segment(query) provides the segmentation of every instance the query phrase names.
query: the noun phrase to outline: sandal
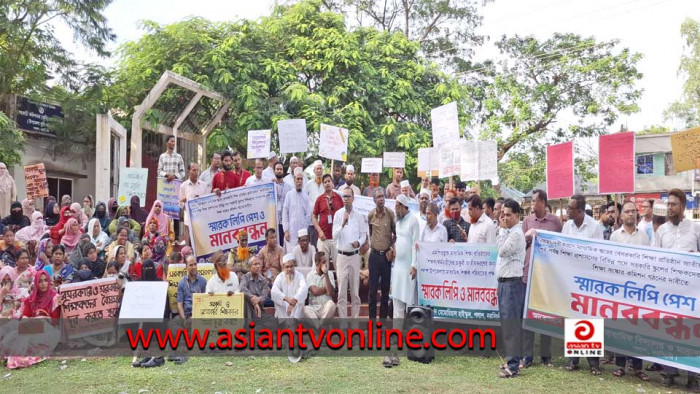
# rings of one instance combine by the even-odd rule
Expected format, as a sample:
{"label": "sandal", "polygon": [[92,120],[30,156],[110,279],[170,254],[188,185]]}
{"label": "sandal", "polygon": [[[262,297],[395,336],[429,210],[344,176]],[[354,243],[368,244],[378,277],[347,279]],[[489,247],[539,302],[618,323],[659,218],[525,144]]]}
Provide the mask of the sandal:
{"label": "sandal", "polygon": [[617,377],[621,377],[625,376],[625,372],[624,368],[620,367],[613,372],[612,373],[613,376]]}
{"label": "sandal", "polygon": [[514,378],[518,376],[519,374],[519,372],[518,371],[514,372],[507,368],[505,369],[499,373],[499,378]]}
{"label": "sandal", "polygon": [[569,371],[574,371],[579,369],[579,365],[575,364],[567,364],[565,367],[566,370]]}
{"label": "sandal", "polygon": [[[592,375],[597,376],[602,374],[602,372],[600,368],[596,366],[590,366],[589,370]],[[624,371],[623,372],[624,374]]]}
{"label": "sandal", "polygon": [[640,370],[641,371],[636,371],[634,375],[640,379],[641,380],[646,382],[650,381],[650,380],[649,376]]}

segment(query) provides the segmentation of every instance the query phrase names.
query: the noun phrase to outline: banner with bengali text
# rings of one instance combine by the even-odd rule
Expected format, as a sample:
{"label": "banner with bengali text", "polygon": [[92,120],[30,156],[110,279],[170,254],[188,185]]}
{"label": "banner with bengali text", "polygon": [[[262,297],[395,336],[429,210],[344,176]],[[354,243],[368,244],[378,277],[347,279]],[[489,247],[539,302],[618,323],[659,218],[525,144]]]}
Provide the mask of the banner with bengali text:
{"label": "banner with bengali text", "polygon": [[498,253],[497,244],[441,243],[426,243],[420,242],[417,256],[418,267],[417,277],[418,305],[433,307],[435,318],[442,318],[460,320],[498,321],[499,317],[497,294],[497,281],[495,275],[496,260]]}
{"label": "banner with bengali text", "polygon": [[113,331],[116,326],[119,308],[119,299],[121,286],[117,283],[117,278],[104,278],[83,282],[64,284],[59,287],[59,292],[62,303],[62,317],[64,330],[68,338],[78,338]]}
{"label": "banner with bengali text", "polygon": [[171,219],[178,220],[180,219],[180,209],[179,200],[180,188],[183,181],[176,179],[168,183],[164,178],[158,178],[157,183],[157,200],[160,200],[163,204],[163,210]]}
{"label": "banner with bengali text", "polygon": [[605,318],[605,350],[628,355],[700,373],[700,324],[697,300],[700,296],[700,255],[658,248],[578,238],[539,230],[533,241],[529,280],[525,304],[525,329],[563,338],[564,318]]}
{"label": "banner with bengali text", "polygon": [[[171,312],[177,313],[177,291],[179,282],[187,275],[186,265],[181,263],[179,264],[171,264],[168,266],[166,278],[168,285],[168,290],[167,294]],[[197,267],[199,275],[203,276],[208,281],[216,272],[214,265],[210,263],[198,263]]]}

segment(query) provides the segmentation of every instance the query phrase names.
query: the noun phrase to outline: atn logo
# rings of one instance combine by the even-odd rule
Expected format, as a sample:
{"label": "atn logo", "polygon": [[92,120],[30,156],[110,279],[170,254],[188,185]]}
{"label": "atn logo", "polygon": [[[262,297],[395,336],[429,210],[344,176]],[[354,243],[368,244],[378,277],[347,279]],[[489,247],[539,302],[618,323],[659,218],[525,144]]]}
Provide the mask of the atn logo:
{"label": "atn logo", "polygon": [[603,319],[565,319],[565,357],[602,357],[604,352],[604,323]]}

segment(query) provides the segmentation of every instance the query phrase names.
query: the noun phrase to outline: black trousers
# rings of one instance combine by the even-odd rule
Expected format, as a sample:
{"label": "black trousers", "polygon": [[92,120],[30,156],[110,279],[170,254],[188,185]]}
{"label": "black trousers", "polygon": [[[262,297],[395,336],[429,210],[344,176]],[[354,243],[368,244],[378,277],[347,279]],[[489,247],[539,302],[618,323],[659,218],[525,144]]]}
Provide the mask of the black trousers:
{"label": "black trousers", "polygon": [[381,285],[380,313],[379,318],[385,320],[388,316],[388,305],[391,280],[391,263],[387,260],[386,255],[381,255],[371,250],[369,260],[369,319],[376,319],[377,315],[377,289]]}

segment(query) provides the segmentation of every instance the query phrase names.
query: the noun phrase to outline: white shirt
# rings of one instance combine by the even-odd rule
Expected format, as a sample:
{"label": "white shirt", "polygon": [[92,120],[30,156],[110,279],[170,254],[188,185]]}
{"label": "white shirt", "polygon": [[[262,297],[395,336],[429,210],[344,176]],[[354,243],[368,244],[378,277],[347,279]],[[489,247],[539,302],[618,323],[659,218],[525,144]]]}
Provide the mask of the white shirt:
{"label": "white shirt", "polygon": [[261,178],[267,181],[273,181],[276,177],[274,171],[274,169],[269,167],[264,168]]}
{"label": "white shirt", "polygon": [[306,254],[302,252],[301,248],[299,244],[298,244],[293,248],[292,253],[297,267],[304,267],[308,268],[314,266],[314,257],[316,253],[316,249],[313,245],[309,244],[308,249]]}
{"label": "white shirt", "polygon": [[415,244],[420,239],[420,226],[415,216],[409,213],[402,219],[396,221],[396,241],[395,245],[396,255],[391,272],[391,297],[410,305],[414,303],[415,283],[415,279],[411,279],[410,273],[413,266],[417,268]]}
{"label": "white shirt", "polygon": [[319,196],[324,194],[323,183],[317,185],[315,178],[309,181],[305,184],[303,188],[303,192],[307,194],[309,198],[311,204],[311,208],[313,209],[313,205]]}
{"label": "white shirt", "polygon": [[650,241],[647,235],[644,231],[640,231],[636,227],[632,234],[626,232],[624,225],[622,227],[612,233],[610,237],[610,241],[615,242],[629,244],[633,244],[646,246],[650,246]]}
{"label": "white shirt", "polygon": [[[302,192],[297,192],[295,189],[288,192],[285,197],[284,202],[282,216],[282,221],[283,231],[290,231],[290,238],[288,242],[285,242],[285,250],[291,251],[297,243],[299,229],[307,229],[311,224],[311,218],[312,208],[308,201],[308,196]],[[289,242],[289,248],[286,247]]]}
{"label": "white shirt", "polygon": [[338,186],[337,192],[342,195],[343,191],[347,188],[351,188],[353,190],[354,196],[361,196],[362,194],[360,190],[356,185],[349,186],[346,184],[344,184],[339,187]]}
{"label": "white shirt", "polygon": [[646,228],[649,226],[652,226],[653,220],[647,221],[645,217],[642,217],[640,221],[637,225],[637,228],[639,231],[646,232]]}
{"label": "white shirt", "polygon": [[[308,274],[306,279],[309,289],[313,286],[324,289],[326,288],[325,277],[317,274],[315,267]],[[329,295],[327,293],[319,296],[314,296],[310,290],[308,294],[309,298],[309,305],[317,311],[323,308],[325,304],[328,300],[332,300],[332,297]],[[327,274],[329,279],[332,286],[335,282],[334,275],[332,271],[328,271]]]}
{"label": "white shirt", "polygon": [[[184,197],[189,201],[196,198],[209,194],[211,189],[205,182],[200,179],[199,178],[194,185],[189,178],[181,184],[180,189],[180,194],[179,198],[181,201]],[[188,203],[180,203],[181,208],[185,208],[184,220],[184,224],[189,227],[190,224],[190,220],[188,212]]]}
{"label": "white shirt", "polygon": [[294,182],[294,178],[293,174],[289,173],[291,174],[286,175],[283,179],[284,182],[289,185],[291,189],[294,189],[295,187]]}
{"label": "white shirt", "polygon": [[231,272],[228,279],[224,283],[216,272],[207,282],[205,293],[225,294],[228,294],[229,291],[236,293],[240,292],[239,291],[239,282],[238,277],[235,273]]}
{"label": "white shirt", "polygon": [[266,183],[271,181],[267,180],[262,177],[258,179],[258,178],[253,175],[254,176],[251,176],[246,179],[245,186],[251,186]]}
{"label": "white shirt", "polygon": [[419,212],[416,212],[413,214],[415,218],[416,218],[420,228],[419,229],[419,234],[423,234],[422,233],[427,223],[427,218],[422,215],[419,210]]}
{"label": "white shirt", "polygon": [[208,191],[211,191],[214,176],[219,172],[219,170],[213,171],[211,167],[211,166],[204,171],[200,174],[199,179],[199,180],[204,182],[206,185],[208,189]]}
{"label": "white shirt", "polygon": [[654,237],[654,246],[664,248],[688,252],[698,252],[700,249],[700,227],[695,223],[687,219],[683,218],[677,226],[668,221],[659,227]]}
{"label": "white shirt", "polygon": [[499,248],[496,266],[496,274],[497,278],[503,278],[522,277],[526,250],[526,242],[520,222],[509,229],[499,228],[497,238],[497,244]]}
{"label": "white shirt", "polygon": [[472,223],[469,228],[467,242],[470,243],[484,243],[488,244],[492,243],[496,243],[497,228],[490,217],[483,211],[482,214],[479,218],[476,223]]}
{"label": "white shirt", "polygon": [[422,242],[429,242],[433,243],[442,242],[448,242],[448,236],[446,228],[441,224],[437,223],[434,229],[431,229],[427,223],[421,235],[419,240]]}
{"label": "white shirt", "polygon": [[573,219],[568,220],[563,226],[561,234],[572,235],[581,238],[600,239],[604,239],[604,229],[602,224],[586,214],[581,227],[577,227]]}
{"label": "white shirt", "polygon": [[[293,281],[288,281],[285,273],[281,272],[276,278],[271,290],[271,297],[275,305],[275,318],[302,318],[304,305],[308,292],[308,288],[305,280],[303,276],[299,271],[295,270]],[[289,305],[283,298],[288,297],[294,298],[298,303],[293,309],[290,316],[287,313],[287,308]]]}
{"label": "white shirt", "polygon": [[353,209],[350,213],[348,220],[345,226],[342,226],[346,209],[342,208],[336,212],[333,219],[333,238],[336,242],[336,246],[339,251],[350,252],[357,250],[359,247],[351,246],[356,240],[361,245],[364,243],[367,237],[368,228],[367,219],[357,211]]}

